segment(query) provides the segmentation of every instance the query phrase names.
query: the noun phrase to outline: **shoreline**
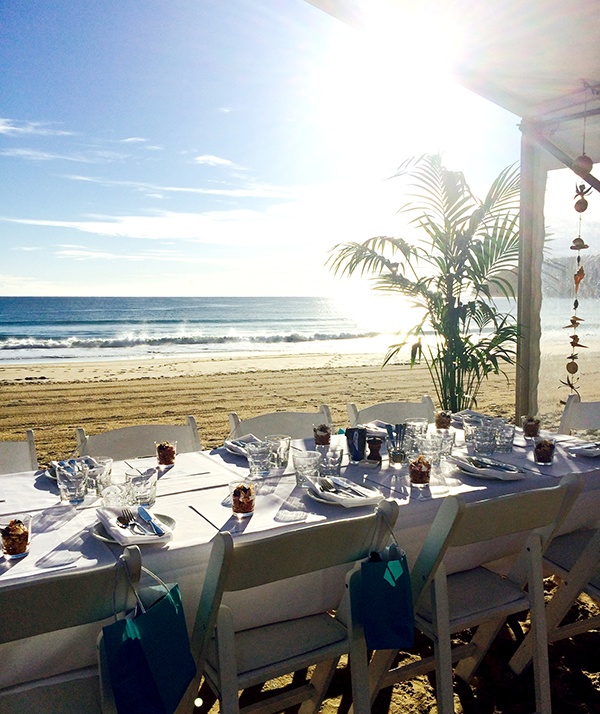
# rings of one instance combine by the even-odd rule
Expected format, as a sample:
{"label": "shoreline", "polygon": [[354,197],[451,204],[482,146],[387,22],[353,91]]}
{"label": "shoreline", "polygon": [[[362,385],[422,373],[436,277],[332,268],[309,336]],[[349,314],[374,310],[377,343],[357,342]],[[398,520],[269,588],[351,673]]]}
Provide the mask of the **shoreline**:
{"label": "shoreline", "polygon": [[188,377],[215,374],[235,374],[260,371],[279,371],[318,368],[323,368],[332,365],[347,367],[355,366],[382,367],[383,355],[379,353],[298,353],[271,353],[228,352],[204,357],[170,356],[156,356],[144,358],[122,358],[102,360],[79,360],[20,363],[0,365],[0,384],[6,385],[26,381],[46,381],[50,383],[62,383],[104,381],[170,377]]}

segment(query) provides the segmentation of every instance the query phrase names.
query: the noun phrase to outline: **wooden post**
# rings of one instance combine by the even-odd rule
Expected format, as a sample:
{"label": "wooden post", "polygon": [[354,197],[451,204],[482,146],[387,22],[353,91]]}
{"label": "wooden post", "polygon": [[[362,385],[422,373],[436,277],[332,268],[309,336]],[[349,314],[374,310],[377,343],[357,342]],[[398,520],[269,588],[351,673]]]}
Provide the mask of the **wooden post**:
{"label": "wooden post", "polygon": [[516,401],[515,405],[517,424],[521,415],[536,415],[538,407],[537,395],[540,361],[541,313],[542,297],[541,272],[545,232],[544,217],[544,202],[547,172],[543,151],[527,131],[526,125],[522,125],[521,156],[520,244],[518,283],[518,324],[521,332],[517,346],[516,391]]}

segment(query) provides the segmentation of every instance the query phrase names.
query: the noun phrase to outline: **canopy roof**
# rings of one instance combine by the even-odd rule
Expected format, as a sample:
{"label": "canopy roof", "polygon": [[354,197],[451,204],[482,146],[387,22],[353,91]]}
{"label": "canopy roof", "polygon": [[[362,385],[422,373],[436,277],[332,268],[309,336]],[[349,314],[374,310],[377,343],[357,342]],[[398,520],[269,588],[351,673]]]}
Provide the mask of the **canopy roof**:
{"label": "canopy roof", "polygon": [[[522,128],[533,136],[555,159],[549,159],[548,168],[570,167],[570,162],[582,153],[583,117],[587,113],[585,153],[596,162],[600,160],[600,2],[596,0],[580,0],[576,2],[556,0],[307,0],[316,6],[355,27],[368,28],[374,11],[381,15],[387,7],[390,11],[390,22],[409,22],[417,11],[422,17],[434,18],[443,26],[446,17],[448,31],[460,34],[460,57],[453,58],[453,72],[458,82],[476,93],[523,118]],[[423,38],[423,51],[427,52],[427,38]],[[600,183],[590,180],[600,191]]]}

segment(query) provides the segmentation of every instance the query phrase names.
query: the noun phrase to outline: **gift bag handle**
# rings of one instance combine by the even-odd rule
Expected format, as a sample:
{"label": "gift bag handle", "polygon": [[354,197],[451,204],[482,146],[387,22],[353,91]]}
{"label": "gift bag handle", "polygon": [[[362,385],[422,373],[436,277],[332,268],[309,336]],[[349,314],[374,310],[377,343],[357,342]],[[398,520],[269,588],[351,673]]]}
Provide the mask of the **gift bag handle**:
{"label": "gift bag handle", "polygon": [[[138,589],[134,586],[129,568],[128,559],[125,554],[121,554],[119,557],[118,563],[123,567],[127,581],[135,597],[137,604],[143,614],[147,611],[141,600],[139,594]],[[147,574],[162,586],[167,594],[169,593],[169,588],[161,578],[151,571],[142,565],[141,567],[141,571]],[[118,572],[118,566],[115,570],[115,582],[113,590],[113,607],[115,622],[117,619],[117,610],[116,599]]]}
{"label": "gift bag handle", "polygon": [[405,553],[400,546],[396,537],[390,524],[387,515],[381,511],[382,520],[390,534],[393,541],[397,548],[400,555],[405,555]]}

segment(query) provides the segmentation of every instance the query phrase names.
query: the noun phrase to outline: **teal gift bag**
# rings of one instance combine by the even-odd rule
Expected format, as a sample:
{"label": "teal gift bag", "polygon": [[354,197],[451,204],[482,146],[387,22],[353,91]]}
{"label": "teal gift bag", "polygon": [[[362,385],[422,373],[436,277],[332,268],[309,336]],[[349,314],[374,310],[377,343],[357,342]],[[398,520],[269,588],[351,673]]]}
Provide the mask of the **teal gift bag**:
{"label": "teal gift bag", "polygon": [[410,577],[406,554],[394,543],[380,553],[372,553],[368,561],[361,563],[361,619],[368,649],[400,649],[410,647],[414,644],[414,612]]}
{"label": "teal gift bag", "polygon": [[138,592],[133,588],[139,605],[134,618],[118,620],[103,628],[103,638],[109,676],[117,710],[121,714],[173,714],[196,673],[196,666],[190,650],[190,644],[178,585],[168,586],[147,569],[141,569],[159,581],[165,590],[165,594],[147,608],[143,605]]}

